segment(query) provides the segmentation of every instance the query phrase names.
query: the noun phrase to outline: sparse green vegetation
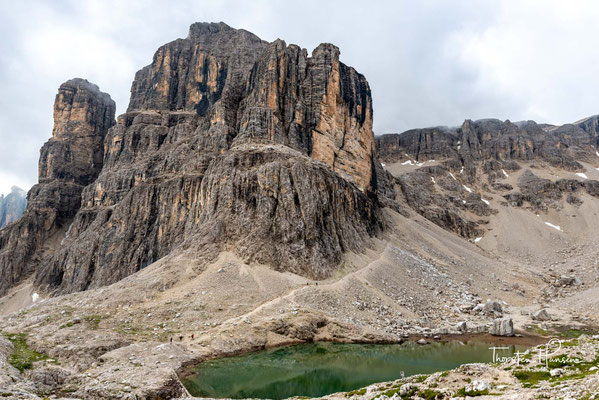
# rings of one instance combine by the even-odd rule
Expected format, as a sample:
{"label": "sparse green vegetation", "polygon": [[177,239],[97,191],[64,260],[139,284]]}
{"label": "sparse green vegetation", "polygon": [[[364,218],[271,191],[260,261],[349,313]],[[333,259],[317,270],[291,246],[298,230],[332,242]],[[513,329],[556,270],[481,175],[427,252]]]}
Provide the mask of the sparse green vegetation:
{"label": "sparse green vegetation", "polygon": [[513,372],[514,377],[515,377],[526,387],[531,387],[537,384],[541,381],[550,379],[551,377],[550,373],[546,371],[535,371],[526,370],[522,371],[517,371]]}
{"label": "sparse green vegetation", "polygon": [[434,400],[438,398],[443,398],[443,394],[440,392],[430,389],[424,389],[426,390],[422,390],[418,391],[418,396],[426,400]]}
{"label": "sparse green vegetation", "polygon": [[[374,398],[378,398],[383,396],[392,397],[397,393],[399,393],[401,387],[397,386],[392,389],[379,394]],[[411,390],[410,393],[413,394],[415,390]]]}
{"label": "sparse green vegetation", "polygon": [[363,396],[366,392],[366,388],[364,388],[362,389],[356,390],[345,393],[345,397],[351,397],[355,395]]}
{"label": "sparse green vegetation", "polygon": [[14,347],[14,353],[7,359],[10,364],[21,372],[27,369],[33,368],[33,363],[37,361],[48,359],[48,356],[30,349],[26,342],[26,334],[4,334],[10,340]]}
{"label": "sparse green vegetation", "polygon": [[102,315],[88,315],[90,316],[85,316],[84,319],[88,325],[90,329],[94,330],[98,329],[101,320],[106,317]]}
{"label": "sparse green vegetation", "polygon": [[467,391],[465,387],[460,389],[455,394],[459,397],[464,397],[468,396],[473,397],[486,395],[490,395],[488,390],[473,390]]}

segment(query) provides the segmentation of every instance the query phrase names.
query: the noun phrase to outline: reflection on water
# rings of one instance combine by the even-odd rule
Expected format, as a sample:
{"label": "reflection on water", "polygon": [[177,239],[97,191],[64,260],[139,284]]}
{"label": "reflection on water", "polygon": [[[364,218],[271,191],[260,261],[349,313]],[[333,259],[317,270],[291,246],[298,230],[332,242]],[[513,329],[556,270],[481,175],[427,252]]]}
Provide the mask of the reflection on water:
{"label": "reflection on water", "polygon": [[[489,344],[452,342],[448,343],[435,343],[423,346],[409,342],[404,344],[380,345],[314,343],[267,350],[238,357],[233,357],[211,361],[201,364],[183,383],[192,395],[200,397],[258,398],[282,399],[293,396],[322,396],[336,392],[353,390],[377,382],[394,380],[402,377],[402,372],[406,376],[423,373],[430,373],[454,368],[462,364],[478,362],[491,362],[493,354]],[[523,346],[510,346],[509,350],[500,350],[497,356],[511,356],[517,350],[524,351]]]}

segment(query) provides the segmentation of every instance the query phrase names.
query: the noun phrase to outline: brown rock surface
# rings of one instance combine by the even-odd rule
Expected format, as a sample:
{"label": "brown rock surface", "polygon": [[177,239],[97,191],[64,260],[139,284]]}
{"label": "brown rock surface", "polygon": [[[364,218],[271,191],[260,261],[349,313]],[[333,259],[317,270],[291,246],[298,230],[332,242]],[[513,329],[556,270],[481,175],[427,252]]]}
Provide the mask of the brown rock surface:
{"label": "brown rock surface", "polygon": [[55,101],[54,110],[55,123],[52,137],[41,149],[39,168],[39,183],[28,192],[27,208],[21,219],[0,232],[0,294],[4,294],[6,290],[32,273],[45,253],[51,252],[64,233],[80,205],[82,188],[94,180],[102,167],[103,155],[103,140],[108,130],[114,123],[115,104],[107,94],[100,92],[97,86],[81,79],[73,79],[61,85]]}

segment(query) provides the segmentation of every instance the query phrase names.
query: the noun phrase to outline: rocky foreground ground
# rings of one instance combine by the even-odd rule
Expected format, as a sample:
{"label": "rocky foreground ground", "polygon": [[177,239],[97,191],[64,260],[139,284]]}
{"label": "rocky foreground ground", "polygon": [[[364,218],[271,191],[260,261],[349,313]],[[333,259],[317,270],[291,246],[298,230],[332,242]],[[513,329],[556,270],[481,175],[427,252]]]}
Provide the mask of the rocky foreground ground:
{"label": "rocky foreground ground", "polygon": [[[531,348],[512,357],[495,357],[492,364],[466,364],[452,370],[426,375],[417,375],[390,382],[377,383],[361,389],[324,396],[323,399],[350,399],[354,400],[369,399],[455,399],[466,398],[489,399],[542,399],[589,400],[599,398],[599,335],[583,335],[577,338],[557,340]],[[53,389],[69,378],[70,372],[60,366],[56,360],[26,348],[22,335],[7,335],[0,338],[0,397],[11,399],[79,398],[64,387],[58,394],[51,394]],[[123,391],[114,393],[114,398],[138,398],[131,391],[132,387],[125,386]],[[166,393],[157,394],[151,398],[173,398]],[[24,369],[30,361],[34,364],[34,369]],[[138,363],[136,356],[131,355],[132,362]],[[178,380],[173,376],[173,385]],[[190,400],[194,397],[180,397]],[[89,398],[88,394],[80,398]],[[21,375],[20,370],[26,371]]]}
{"label": "rocky foreground ground", "polygon": [[551,345],[541,345],[509,358],[498,358],[494,364],[465,364],[453,370],[440,372],[430,375],[418,375],[395,381],[377,384],[355,391],[335,394],[323,397],[329,399],[454,399],[467,398],[488,399],[546,399],[587,400],[599,398],[599,335],[590,336],[584,335],[576,339],[557,342]]}

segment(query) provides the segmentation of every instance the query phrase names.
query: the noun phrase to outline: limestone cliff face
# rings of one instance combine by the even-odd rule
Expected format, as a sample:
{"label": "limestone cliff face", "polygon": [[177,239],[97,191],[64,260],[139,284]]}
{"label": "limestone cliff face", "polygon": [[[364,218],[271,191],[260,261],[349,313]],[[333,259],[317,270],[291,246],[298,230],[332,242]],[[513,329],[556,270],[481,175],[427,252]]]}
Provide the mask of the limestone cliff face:
{"label": "limestone cliff face", "polygon": [[[473,238],[482,234],[478,221],[494,212],[479,194],[472,192],[465,195],[465,183],[473,188],[484,188],[501,192],[511,191],[513,187],[500,182],[510,171],[521,169],[517,161],[529,162],[533,161],[574,172],[584,170],[582,162],[597,164],[597,117],[591,117],[576,123],[559,126],[544,125],[529,121],[515,123],[490,119],[474,121],[466,120],[459,128],[438,127],[410,130],[400,134],[383,135],[376,138],[377,155],[383,162],[418,162],[419,168],[395,178],[408,206],[435,223],[464,237]],[[568,192],[568,202],[577,202],[574,193],[579,187],[569,181],[543,182],[533,179],[525,179],[521,186],[521,191],[504,195],[509,204],[520,206],[525,201],[535,209],[547,209],[547,205],[562,197],[562,192]],[[589,181],[582,185],[590,195],[594,195],[595,181]],[[429,160],[436,160],[436,166],[422,163]],[[546,192],[552,192],[548,200]]]}
{"label": "limestone cliff face", "polygon": [[10,193],[5,196],[0,194],[0,229],[4,228],[7,225],[18,220],[24,212],[26,205],[26,192],[18,187],[13,186]]}
{"label": "limestone cliff face", "polygon": [[510,169],[510,161],[518,160],[523,161],[537,160],[547,162],[551,165],[573,171],[583,168],[579,161],[594,160],[596,143],[593,117],[579,123],[557,126],[541,125],[531,121],[515,123],[490,119],[474,121],[468,119],[458,128],[441,127],[410,130],[401,134],[390,134],[377,137],[376,146],[379,157],[384,161],[391,162],[408,158],[418,161],[437,159],[449,160],[450,164],[459,168],[463,167],[471,176],[478,164],[482,163],[485,169],[495,174],[503,168]]}
{"label": "limestone cliff face", "polygon": [[189,111],[205,118],[208,149],[218,151],[243,143],[278,143],[286,145],[327,164],[364,191],[371,190],[373,141],[372,129],[372,107],[370,89],[365,78],[339,61],[339,48],[329,44],[321,44],[309,57],[306,50],[294,45],[287,46],[281,39],[269,44],[246,31],[233,29],[224,24],[199,24],[191,25],[188,38],[167,44],[157,51],[152,64],[137,73],[133,85],[129,112],[152,110]]}
{"label": "limestone cliff face", "polygon": [[21,219],[0,232],[0,294],[4,294],[6,290],[33,272],[44,257],[46,252],[51,252],[70,223],[80,206],[82,189],[96,178],[102,166],[103,156],[103,140],[109,128],[114,124],[115,104],[108,95],[99,91],[98,87],[82,79],[73,79],[61,85],[54,105],[54,115],[55,121],[52,138],[42,147],[39,166],[39,183],[28,192],[27,207]]}
{"label": "limestone cliff face", "polygon": [[[29,273],[36,264],[35,283],[50,292],[70,292],[113,283],[168,255],[186,252],[198,260],[210,260],[223,250],[233,251],[247,261],[268,264],[274,268],[316,278],[330,277],[346,251],[362,251],[371,237],[383,229],[377,192],[379,180],[388,184],[380,191],[392,195],[393,187],[375,175],[371,93],[366,78],[339,61],[339,49],[329,43],[318,46],[309,57],[307,51],[279,40],[268,44],[245,30],[236,30],[224,24],[192,24],[188,37],[166,44],[157,51],[151,64],[138,72],[132,85],[130,106],[111,129],[111,110],[102,110],[103,94],[80,101],[81,84],[74,93],[61,87],[55,112],[56,124],[51,141],[43,148],[40,163],[40,184],[31,192],[32,212],[43,209],[40,225],[30,222],[27,233],[36,237],[23,259],[34,256],[43,261],[29,264],[25,271],[14,271],[11,282]],[[61,232],[53,247],[43,253],[36,251],[55,232]],[[24,250],[16,245],[5,250],[5,260]],[[0,265],[4,272],[15,266],[7,261]],[[57,192],[52,196],[42,194],[47,186]]]}

